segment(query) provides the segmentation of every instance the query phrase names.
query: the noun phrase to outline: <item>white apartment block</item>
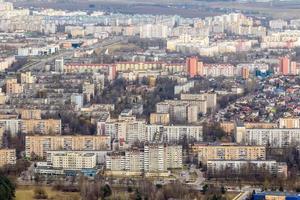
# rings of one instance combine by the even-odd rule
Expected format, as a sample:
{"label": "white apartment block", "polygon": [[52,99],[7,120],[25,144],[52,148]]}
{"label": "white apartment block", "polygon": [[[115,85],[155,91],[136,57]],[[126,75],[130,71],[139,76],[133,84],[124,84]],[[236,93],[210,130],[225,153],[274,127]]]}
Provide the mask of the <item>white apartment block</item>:
{"label": "white apartment block", "polygon": [[217,103],[217,94],[215,93],[205,93],[197,94],[185,93],[181,93],[180,99],[183,100],[206,100],[207,108],[215,109],[214,108],[216,107]]}
{"label": "white apartment block", "polygon": [[113,119],[106,122],[104,126],[103,126],[99,128],[105,129],[99,132],[104,132],[105,135],[109,135],[112,138],[119,139],[120,141],[124,141],[130,144],[134,143],[136,141],[145,141],[146,123],[146,121],[137,119],[133,118],[135,119],[116,119],[118,120]]}
{"label": "white apartment block", "polygon": [[143,38],[167,38],[169,34],[168,26],[160,24],[147,24],[140,27],[140,37]]}
{"label": "white apartment block", "polygon": [[243,143],[249,145],[266,145],[275,148],[280,148],[287,147],[294,144],[297,145],[300,143],[300,129],[286,129],[282,128],[266,129],[247,129],[243,127],[238,127],[235,134],[235,138],[238,143]]}
{"label": "white apartment block", "polygon": [[66,153],[56,153],[51,156],[51,161],[53,168],[72,169],[78,170],[83,169],[91,169],[96,167],[97,160],[96,158],[96,154],[90,153],[82,153],[68,152]]}
{"label": "white apartment block", "polygon": [[241,172],[247,168],[252,167],[263,168],[269,171],[270,173],[275,174],[281,174],[285,176],[287,176],[287,167],[286,163],[279,163],[274,160],[253,160],[249,161],[245,160],[209,160],[208,162],[207,160],[207,165],[208,173],[212,174],[220,172],[227,170],[231,170],[237,173],[243,173]]}
{"label": "white apartment block", "polygon": [[144,151],[143,151],[139,149],[130,149],[125,152],[125,167],[126,171],[136,172],[140,172],[144,170]]}
{"label": "white apartment block", "polygon": [[182,146],[178,145],[174,145],[154,144],[149,144],[144,146],[144,170],[147,171],[152,172],[167,171],[168,169],[175,168],[182,168]]}
{"label": "white apartment block", "polygon": [[143,149],[134,148],[127,150],[124,152],[111,152],[107,154],[106,165],[106,169],[109,171],[118,171],[137,172],[135,173],[142,172],[165,172],[169,169],[182,168],[182,146],[178,145],[153,144],[146,144]]}
{"label": "white apartment block", "polygon": [[125,152],[111,152],[107,154],[106,161],[106,169],[112,171],[124,171],[126,167],[125,166]]}
{"label": "white apartment block", "polygon": [[46,159],[47,163],[51,163],[52,157],[53,155],[60,154],[67,154],[71,153],[82,154],[95,154],[96,156],[96,163],[99,164],[105,164],[106,160],[106,156],[109,151],[95,150],[72,150],[74,151],[66,150],[55,150],[51,151],[47,151],[46,154]]}
{"label": "white apartment block", "polygon": [[154,141],[157,137],[158,134],[164,142],[177,142],[181,141],[185,136],[187,140],[192,141],[196,141],[200,142],[203,141],[203,128],[202,126],[190,125],[192,126],[184,125],[173,125],[169,126],[159,125],[146,125],[146,139],[149,141]]}

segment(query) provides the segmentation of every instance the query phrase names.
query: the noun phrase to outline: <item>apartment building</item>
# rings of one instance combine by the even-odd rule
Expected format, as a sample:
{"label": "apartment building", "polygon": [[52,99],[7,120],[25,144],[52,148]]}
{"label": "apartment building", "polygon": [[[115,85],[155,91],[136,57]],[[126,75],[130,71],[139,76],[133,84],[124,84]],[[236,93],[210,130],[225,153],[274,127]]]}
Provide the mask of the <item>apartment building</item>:
{"label": "apartment building", "polygon": [[227,170],[229,170],[232,172],[239,174],[239,173],[243,173],[243,170],[250,168],[256,167],[258,169],[262,168],[269,171],[271,174],[278,175],[283,175],[285,178],[287,175],[287,167],[286,163],[281,163],[277,162],[274,160],[253,160],[249,161],[245,160],[211,160],[207,161],[207,166],[208,174],[212,175],[217,173],[221,173]]}
{"label": "apartment building", "polygon": [[236,142],[239,143],[250,145],[265,145],[276,148],[281,148],[289,146],[294,144],[296,145],[300,143],[300,129],[286,129],[282,128],[264,129],[247,129],[244,127],[237,127],[235,135]]}
{"label": "apartment building", "polygon": [[185,136],[188,140],[193,141],[202,141],[203,139],[203,127],[201,126],[194,126],[176,125],[172,125],[170,126],[165,126],[165,131],[166,141],[170,142],[173,141],[179,141],[183,139]]}
{"label": "apartment building", "polygon": [[154,172],[162,172],[172,168],[182,168],[182,146],[178,145],[168,145],[153,143],[154,144],[149,144],[145,145],[144,150],[144,169],[145,171]]}
{"label": "apartment building", "polygon": [[89,153],[68,152],[64,153],[56,153],[51,156],[51,163],[53,168],[72,169],[72,170],[91,169],[96,167],[96,154],[90,153]]}
{"label": "apartment building", "polygon": [[147,141],[153,141],[156,136],[159,135],[164,142],[178,142],[182,140],[186,137],[187,141],[196,141],[200,142],[203,141],[203,128],[202,126],[194,125],[188,126],[190,125],[170,125],[166,126],[162,125],[146,125],[146,137]]}
{"label": "apartment building", "polygon": [[169,169],[182,168],[182,146],[178,145],[168,145],[160,143],[145,144],[144,149],[135,148],[129,149],[125,151],[119,152],[111,152],[107,154],[106,165],[106,170],[118,172],[123,171],[134,173],[151,172],[149,173],[156,172],[165,172]]}
{"label": "apartment building", "polygon": [[151,113],[150,116],[150,124],[155,124],[168,125],[170,122],[170,117],[169,113]]}
{"label": "apartment building", "polygon": [[221,143],[219,144],[194,144],[191,148],[193,153],[197,154],[199,163],[200,162],[206,164],[208,160],[265,160],[266,158],[266,147],[264,146],[250,146],[240,145],[233,143]]}
{"label": "apartment building", "polygon": [[244,123],[229,121],[223,121],[225,122],[220,122],[220,125],[223,130],[227,133],[229,134],[234,132],[236,128],[240,127],[244,127],[249,129],[254,128],[278,128],[278,124],[276,123],[258,122],[244,122]]}
{"label": "apartment building", "polygon": [[30,71],[22,73],[21,73],[20,77],[21,81],[21,84],[31,84],[35,83],[36,79],[34,76],[32,76]]}
{"label": "apartment building", "polygon": [[232,77],[237,75],[237,68],[234,66],[230,64],[205,64],[203,69],[204,73],[205,76],[212,77],[224,76],[227,77]]}
{"label": "apartment building", "polygon": [[215,108],[217,104],[217,94],[215,93],[209,93],[195,94],[185,93],[181,93],[180,98],[182,100],[206,100],[207,104],[207,108],[214,109],[215,109]]}
{"label": "apartment building", "polygon": [[18,109],[17,112],[21,115],[21,119],[33,119],[40,120],[42,115],[41,113],[43,112],[39,109]]}
{"label": "apartment building", "polygon": [[16,119],[17,118],[13,119],[0,119],[0,126],[3,127],[4,127],[5,131],[10,132],[11,135],[14,136],[18,133],[21,132],[21,128],[22,120]]}
{"label": "apartment building", "polygon": [[6,82],[6,94],[10,95],[11,94],[19,94],[23,92],[23,86],[17,82],[17,79],[13,78],[11,79],[7,79]]}
{"label": "apartment building", "polygon": [[96,161],[97,165],[100,164],[105,164],[106,160],[106,156],[109,151],[107,150],[49,150],[51,151],[47,151],[46,154],[47,155],[46,158],[47,163],[51,163],[52,157],[53,155],[58,154],[66,154],[70,153],[85,154],[95,154],[96,156]]}
{"label": "apartment building", "polygon": [[111,140],[109,136],[97,136],[85,135],[87,136],[81,135],[69,135],[61,136],[63,135],[55,136],[35,135],[33,136],[26,136],[25,141],[25,151],[26,157],[30,158],[33,155],[35,155],[46,159],[47,151],[58,150],[67,150],[71,151],[78,150],[111,150]]}
{"label": "apartment building", "polygon": [[206,114],[207,110],[207,101],[205,100],[165,100],[167,101],[157,103],[156,106],[156,113],[169,113],[170,119],[171,122],[180,123],[194,123],[198,121],[198,115],[199,113]]}
{"label": "apartment building", "polygon": [[298,117],[287,117],[285,118],[280,118],[279,121],[279,128],[300,128],[300,118]]}
{"label": "apartment building", "polygon": [[38,133],[45,134],[60,134],[61,132],[61,120],[51,119],[40,120],[38,119],[27,119],[21,121],[21,132],[26,134],[30,133],[34,133],[34,134]]}
{"label": "apartment building", "polygon": [[14,149],[0,149],[0,167],[3,167],[5,165],[12,165],[16,164],[16,150]]}
{"label": "apartment building", "polygon": [[135,116],[129,115],[131,116],[121,116],[117,119],[110,119],[104,122],[102,122],[102,126],[99,122],[98,125],[98,132],[100,132],[113,138],[119,139],[119,141],[123,141],[128,143],[131,144],[135,142],[136,141],[145,141],[145,132],[146,121],[143,119],[138,119],[137,120]]}
{"label": "apartment building", "polygon": [[111,152],[107,154],[106,159],[106,169],[112,171],[124,171],[126,169],[125,162],[126,161],[125,156],[125,152]]}
{"label": "apartment building", "polygon": [[138,148],[132,148],[134,149],[130,149],[125,152],[125,170],[127,171],[136,172],[140,172],[144,170],[144,151]]}

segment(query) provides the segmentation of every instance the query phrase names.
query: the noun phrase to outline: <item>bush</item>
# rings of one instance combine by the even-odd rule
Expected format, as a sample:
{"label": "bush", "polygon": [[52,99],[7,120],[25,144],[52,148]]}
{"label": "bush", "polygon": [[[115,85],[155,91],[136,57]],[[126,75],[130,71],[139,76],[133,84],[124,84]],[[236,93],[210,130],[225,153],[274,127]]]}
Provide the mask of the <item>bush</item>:
{"label": "bush", "polygon": [[48,197],[47,193],[46,192],[43,188],[39,187],[35,189],[34,192],[34,198],[37,199],[47,199]]}

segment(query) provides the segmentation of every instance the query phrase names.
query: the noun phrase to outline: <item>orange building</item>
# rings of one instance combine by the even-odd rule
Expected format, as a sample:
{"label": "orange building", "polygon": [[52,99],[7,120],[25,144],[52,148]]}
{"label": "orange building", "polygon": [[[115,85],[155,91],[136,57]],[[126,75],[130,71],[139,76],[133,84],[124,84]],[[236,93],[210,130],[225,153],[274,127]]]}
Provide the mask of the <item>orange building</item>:
{"label": "orange building", "polygon": [[286,75],[290,74],[290,64],[291,66],[290,59],[287,57],[282,57],[284,58],[280,58],[279,68],[279,72],[284,75]]}
{"label": "orange building", "polygon": [[198,61],[197,57],[191,57],[186,59],[188,60],[186,61],[187,65],[187,70],[190,77],[193,77],[197,75]]}
{"label": "orange building", "polygon": [[247,67],[243,67],[242,70],[242,75],[243,79],[248,79],[250,74],[249,69]]}

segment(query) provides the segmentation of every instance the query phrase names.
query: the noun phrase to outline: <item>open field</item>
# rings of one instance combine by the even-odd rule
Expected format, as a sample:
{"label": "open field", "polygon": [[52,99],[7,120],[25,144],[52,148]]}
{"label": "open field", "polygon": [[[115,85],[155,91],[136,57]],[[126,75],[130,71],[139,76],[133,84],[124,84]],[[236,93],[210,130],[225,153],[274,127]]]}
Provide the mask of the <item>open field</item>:
{"label": "open field", "polygon": [[[57,200],[79,200],[80,198],[79,194],[77,193],[68,193],[56,191],[52,190],[51,187],[43,187],[45,190],[48,196],[48,199]],[[34,188],[35,190],[36,186],[18,186],[17,190],[16,191],[16,200],[34,200]]]}
{"label": "open field", "polygon": [[78,0],[71,0],[61,1],[57,0],[56,2],[34,1],[29,2],[23,1],[14,2],[16,6],[27,7],[34,6],[34,7],[62,9],[67,8],[70,10],[82,10],[90,9],[90,6],[93,5],[93,10],[101,10],[126,13],[131,14],[150,14],[179,15],[186,17],[199,17],[219,15],[231,11],[238,10],[246,12],[253,12],[257,15],[262,15],[266,16],[290,19],[291,18],[300,18],[300,2],[296,1],[292,2],[262,3],[246,3],[224,2],[213,2],[198,0],[167,0],[163,1],[155,0],[148,1],[136,0],[92,0],[88,1]]}

